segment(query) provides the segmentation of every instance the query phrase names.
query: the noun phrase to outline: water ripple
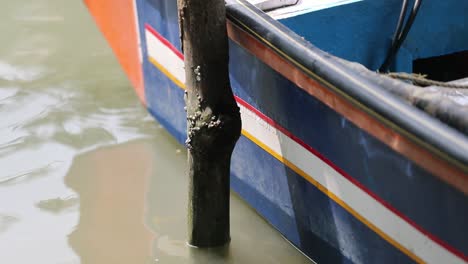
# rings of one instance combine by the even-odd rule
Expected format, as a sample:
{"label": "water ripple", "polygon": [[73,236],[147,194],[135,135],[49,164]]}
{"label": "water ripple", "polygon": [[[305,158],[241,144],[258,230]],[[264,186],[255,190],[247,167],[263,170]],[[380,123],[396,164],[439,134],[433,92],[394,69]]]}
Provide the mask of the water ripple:
{"label": "water ripple", "polygon": [[12,65],[5,62],[0,61],[0,80],[13,81],[33,81],[39,78],[44,72],[41,68],[37,67],[21,67]]}
{"label": "water ripple", "polygon": [[6,231],[14,224],[19,221],[19,217],[18,219],[17,217],[5,214],[0,214],[0,233],[2,233]]}
{"label": "water ripple", "polygon": [[18,88],[6,87],[0,87],[0,106],[2,103],[1,101],[6,100],[16,95],[17,94],[19,89]]}
{"label": "water ripple", "polygon": [[64,211],[68,211],[75,208],[79,205],[79,199],[76,195],[72,195],[67,197],[62,198],[60,197],[42,200],[35,204],[37,205],[35,206],[42,210],[57,214],[62,212]]}
{"label": "water ripple", "polygon": [[20,181],[22,182],[30,180],[34,178],[40,177],[48,174],[55,170],[61,161],[55,161],[39,167],[32,169],[31,169],[11,175],[3,176],[5,177],[0,177],[0,186],[5,186],[15,184]]}

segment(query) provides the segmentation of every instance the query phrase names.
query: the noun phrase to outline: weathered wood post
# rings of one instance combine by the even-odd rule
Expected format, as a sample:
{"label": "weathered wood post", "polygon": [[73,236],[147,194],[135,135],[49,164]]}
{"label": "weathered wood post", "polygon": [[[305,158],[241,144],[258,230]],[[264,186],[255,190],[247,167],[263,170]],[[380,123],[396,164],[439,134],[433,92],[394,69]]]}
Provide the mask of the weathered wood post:
{"label": "weathered wood post", "polygon": [[178,0],[179,22],[181,33],[182,48],[185,56],[187,127],[188,137],[186,143],[188,148],[189,176],[188,243],[198,247],[211,247],[223,245],[230,241],[229,222],[229,203],[230,183],[229,179],[231,154],[240,135],[241,125],[239,110],[230,87],[228,71],[228,42],[226,28],[225,0]]}

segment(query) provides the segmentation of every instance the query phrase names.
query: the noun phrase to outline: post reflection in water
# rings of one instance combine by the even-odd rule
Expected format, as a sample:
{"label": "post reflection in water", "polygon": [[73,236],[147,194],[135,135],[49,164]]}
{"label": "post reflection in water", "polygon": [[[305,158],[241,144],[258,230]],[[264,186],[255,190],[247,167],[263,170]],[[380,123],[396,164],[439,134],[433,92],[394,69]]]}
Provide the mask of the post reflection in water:
{"label": "post reflection in water", "polygon": [[238,198],[235,194],[231,195],[231,221],[232,239],[231,244],[224,247],[211,249],[196,249],[186,245],[187,180],[185,175],[186,161],[186,152],[176,149],[180,146],[164,132],[150,140],[139,140],[116,146],[104,148],[80,156],[75,159],[65,180],[66,185],[78,193],[79,199],[79,220],[76,227],[69,236],[69,244],[80,258],[82,263],[221,263],[307,263],[307,259],[287,242],[270,226]]}
{"label": "post reflection in water", "polygon": [[232,194],[231,213],[232,242],[228,247],[208,250],[193,249],[186,246],[187,181],[185,176],[186,154],[182,146],[160,127],[141,105],[113,54],[96,27],[81,0],[72,1],[54,0],[24,0],[20,1],[3,1],[0,10],[0,127],[0,264],[73,264],[208,263],[301,263],[309,262],[260,217],[236,196]]}
{"label": "post reflection in water", "polygon": [[80,202],[80,215],[78,224],[69,237],[69,243],[74,250],[81,258],[82,263],[147,263],[151,254],[151,244],[154,236],[149,228],[144,225],[146,184],[152,171],[151,150],[141,142],[134,142],[122,146],[105,148],[76,158],[65,180],[66,185],[78,193]]}

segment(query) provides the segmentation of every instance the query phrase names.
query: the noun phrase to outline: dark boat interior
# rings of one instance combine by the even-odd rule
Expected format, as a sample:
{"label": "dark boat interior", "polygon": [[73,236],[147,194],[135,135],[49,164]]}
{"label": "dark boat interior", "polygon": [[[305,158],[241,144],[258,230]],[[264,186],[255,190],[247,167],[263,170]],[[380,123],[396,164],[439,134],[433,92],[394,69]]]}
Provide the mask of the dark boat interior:
{"label": "dark boat interior", "polygon": [[[468,1],[451,0],[439,1],[415,0],[322,0],[277,1],[277,9],[268,12],[271,16],[319,48],[336,56],[347,60],[360,63],[371,70],[375,70],[424,74],[433,79],[444,81],[449,81],[467,77],[468,61]],[[394,42],[397,29],[405,33],[393,60],[382,70],[382,65],[385,61]],[[270,8],[275,5],[270,4]]]}
{"label": "dark boat interior", "polygon": [[403,85],[399,82],[382,87],[468,136],[468,15],[468,1],[452,0],[439,1],[417,0],[248,0],[252,3],[314,46],[342,60],[356,70],[359,74],[392,77],[409,85]]}

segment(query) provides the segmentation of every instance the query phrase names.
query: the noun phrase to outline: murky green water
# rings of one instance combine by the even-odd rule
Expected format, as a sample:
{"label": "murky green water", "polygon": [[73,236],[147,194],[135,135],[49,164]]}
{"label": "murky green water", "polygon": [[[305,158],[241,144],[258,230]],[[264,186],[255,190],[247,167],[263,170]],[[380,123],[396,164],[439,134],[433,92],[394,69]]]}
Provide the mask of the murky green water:
{"label": "murky green water", "polygon": [[187,185],[185,174],[185,150],[170,137],[146,112],[140,104],[108,47],[98,32],[80,1],[48,0],[23,0],[19,1],[3,1],[0,10],[0,244],[0,263],[100,263],[308,263],[307,259],[297,251],[272,228],[236,196],[232,194],[232,243],[223,249],[202,250],[189,248],[185,245]]}

